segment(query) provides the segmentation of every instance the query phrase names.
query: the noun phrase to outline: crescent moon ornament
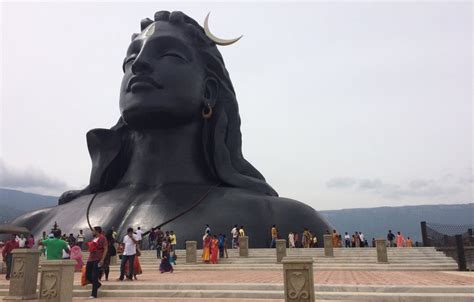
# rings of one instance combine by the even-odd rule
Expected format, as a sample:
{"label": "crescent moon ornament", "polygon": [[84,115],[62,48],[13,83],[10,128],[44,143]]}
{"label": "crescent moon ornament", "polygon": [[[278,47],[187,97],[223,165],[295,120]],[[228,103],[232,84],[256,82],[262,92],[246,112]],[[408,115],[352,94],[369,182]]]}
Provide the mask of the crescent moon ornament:
{"label": "crescent moon ornament", "polygon": [[232,39],[222,39],[217,37],[210,32],[208,22],[210,12],[209,12],[206,17],[204,23],[204,29],[206,36],[218,45],[225,46],[231,45],[239,40],[244,36],[242,34],[240,37]]}

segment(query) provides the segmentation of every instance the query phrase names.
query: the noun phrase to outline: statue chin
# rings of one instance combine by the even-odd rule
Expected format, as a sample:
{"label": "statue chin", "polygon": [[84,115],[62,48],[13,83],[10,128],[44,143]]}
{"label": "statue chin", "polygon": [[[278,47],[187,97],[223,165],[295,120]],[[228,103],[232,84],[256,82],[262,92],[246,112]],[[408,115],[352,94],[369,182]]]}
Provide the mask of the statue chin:
{"label": "statue chin", "polygon": [[137,109],[132,109],[123,111],[122,114],[123,121],[131,128],[136,130],[157,129],[175,128],[177,125],[189,123],[192,119],[192,117],[180,115],[176,113],[169,109],[163,108],[139,108]]}

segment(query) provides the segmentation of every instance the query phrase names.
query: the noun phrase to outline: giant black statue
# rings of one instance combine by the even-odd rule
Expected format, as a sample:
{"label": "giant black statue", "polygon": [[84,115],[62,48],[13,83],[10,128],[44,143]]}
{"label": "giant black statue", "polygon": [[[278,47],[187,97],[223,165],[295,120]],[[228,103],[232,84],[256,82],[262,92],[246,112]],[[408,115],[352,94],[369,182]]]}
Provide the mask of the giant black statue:
{"label": "giant black statue", "polygon": [[270,241],[270,228],[275,223],[282,235],[308,227],[320,237],[330,226],[314,209],[300,202],[280,197],[263,177],[242,155],[240,121],[236,96],[222,57],[215,44],[228,45],[237,40],[222,40],[212,35],[207,26],[207,17],[204,29],[194,20],[181,12],[160,11],[155,14],[154,20],[146,19],[141,22],[141,33],[133,35],[123,63],[124,74],[120,90],[120,120],[110,129],[93,129],[87,133],[87,145],[93,162],[89,185],[83,190],[66,192],[60,197],[58,206],[39,210],[19,217],[13,223],[33,230],[37,236],[55,221],[65,230],[75,232],[79,229],[87,229],[89,225],[101,225],[105,230],[114,226],[122,233],[129,226],[140,226],[145,230],[162,224],[162,229],[173,230],[178,234],[178,245],[182,247],[185,239],[198,240],[202,237],[205,225],[209,224],[214,232],[228,233],[234,224],[243,225],[250,240],[250,247],[267,247]]}

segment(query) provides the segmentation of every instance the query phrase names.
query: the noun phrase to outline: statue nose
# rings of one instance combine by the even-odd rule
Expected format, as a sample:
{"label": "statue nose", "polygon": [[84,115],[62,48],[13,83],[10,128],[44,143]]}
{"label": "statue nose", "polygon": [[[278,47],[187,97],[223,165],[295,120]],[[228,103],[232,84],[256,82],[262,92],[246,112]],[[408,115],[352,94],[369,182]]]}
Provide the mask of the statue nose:
{"label": "statue nose", "polygon": [[133,74],[143,73],[148,74],[152,72],[154,70],[153,69],[152,65],[145,60],[143,60],[140,56],[132,63],[131,70]]}

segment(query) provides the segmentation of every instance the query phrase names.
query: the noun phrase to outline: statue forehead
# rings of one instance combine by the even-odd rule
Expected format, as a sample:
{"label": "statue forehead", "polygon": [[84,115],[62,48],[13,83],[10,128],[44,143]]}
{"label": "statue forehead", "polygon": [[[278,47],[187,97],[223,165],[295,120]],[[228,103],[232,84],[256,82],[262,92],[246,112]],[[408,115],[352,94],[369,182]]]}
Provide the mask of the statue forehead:
{"label": "statue forehead", "polygon": [[176,25],[169,22],[157,21],[152,23],[143,30],[134,40],[137,39],[147,40],[162,36],[171,36],[183,41],[185,44],[191,45],[190,37],[187,33],[185,29],[182,25]]}

